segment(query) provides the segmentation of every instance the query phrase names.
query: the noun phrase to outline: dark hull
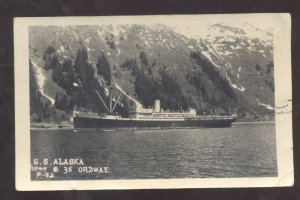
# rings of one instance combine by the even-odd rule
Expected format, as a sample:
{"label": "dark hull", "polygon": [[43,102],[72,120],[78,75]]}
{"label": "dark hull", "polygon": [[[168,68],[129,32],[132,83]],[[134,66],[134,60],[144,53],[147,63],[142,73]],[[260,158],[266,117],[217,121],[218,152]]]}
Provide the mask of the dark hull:
{"label": "dark hull", "polygon": [[84,128],[107,129],[112,129],[135,128],[179,128],[188,127],[192,128],[203,127],[230,127],[232,122],[236,120],[235,118],[226,118],[222,119],[222,118],[215,119],[211,118],[203,119],[188,119],[181,121],[172,120],[168,121],[150,120],[146,120],[120,119],[107,119],[103,118],[83,117],[77,116],[73,118],[74,122],[74,128]]}

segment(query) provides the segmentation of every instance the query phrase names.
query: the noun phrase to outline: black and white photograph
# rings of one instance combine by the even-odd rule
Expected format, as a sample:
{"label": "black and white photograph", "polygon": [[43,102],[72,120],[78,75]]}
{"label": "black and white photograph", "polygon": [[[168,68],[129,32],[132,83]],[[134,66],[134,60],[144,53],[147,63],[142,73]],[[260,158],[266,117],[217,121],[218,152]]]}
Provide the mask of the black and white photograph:
{"label": "black and white photograph", "polygon": [[140,16],[16,18],[14,23],[15,45],[15,87],[18,92],[15,99],[16,121],[16,190],[114,189],[177,188],[286,186],[293,184],[292,126],[291,121],[292,108],[290,50],[290,18],[288,14],[229,14],[225,15],[172,15]]}

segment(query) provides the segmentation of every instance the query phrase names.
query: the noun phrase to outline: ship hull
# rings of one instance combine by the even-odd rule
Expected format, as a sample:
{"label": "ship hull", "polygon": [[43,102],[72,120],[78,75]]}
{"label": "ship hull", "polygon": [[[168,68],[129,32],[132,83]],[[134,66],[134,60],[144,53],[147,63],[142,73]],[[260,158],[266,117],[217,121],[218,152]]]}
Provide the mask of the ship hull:
{"label": "ship hull", "polygon": [[144,128],[163,128],[161,129],[168,128],[187,128],[208,127],[230,127],[232,123],[237,119],[233,118],[211,118],[195,119],[173,120],[143,120],[126,118],[110,119],[105,118],[87,117],[83,117],[77,116],[73,118],[74,122],[74,128],[78,129],[79,128],[83,128],[106,129],[126,129],[131,128],[135,129]]}

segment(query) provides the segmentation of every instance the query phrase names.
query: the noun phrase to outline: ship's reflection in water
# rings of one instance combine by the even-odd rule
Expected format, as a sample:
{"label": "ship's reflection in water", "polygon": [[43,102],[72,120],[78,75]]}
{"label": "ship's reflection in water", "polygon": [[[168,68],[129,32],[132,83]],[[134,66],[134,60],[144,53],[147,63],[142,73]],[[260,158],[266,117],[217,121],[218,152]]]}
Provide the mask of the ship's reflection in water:
{"label": "ship's reflection in water", "polygon": [[[127,131],[111,132],[81,131],[75,133],[71,130],[31,130],[31,158],[47,159],[62,158],[82,158],[86,166],[107,166],[111,169],[109,174],[79,173],[75,170],[71,173],[65,174],[57,174],[55,178],[60,180],[69,179],[79,180],[82,179],[134,179],[157,178],[191,178],[214,177],[268,177],[277,176],[276,147],[275,124],[241,124],[228,128],[186,129],[154,130]],[[32,176],[33,180],[36,178]]]}

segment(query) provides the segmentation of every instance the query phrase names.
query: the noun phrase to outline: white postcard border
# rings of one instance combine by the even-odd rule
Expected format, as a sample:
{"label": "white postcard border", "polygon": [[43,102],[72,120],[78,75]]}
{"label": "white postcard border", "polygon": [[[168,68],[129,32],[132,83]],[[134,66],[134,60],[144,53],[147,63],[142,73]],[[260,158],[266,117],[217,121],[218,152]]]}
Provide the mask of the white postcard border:
{"label": "white postcard border", "polygon": [[80,181],[76,180],[66,181],[31,181],[30,176],[30,145],[29,80],[29,55],[28,32],[28,26],[35,25],[89,25],[122,23],[154,23],[176,21],[182,21],[182,23],[196,18],[236,18],[243,17],[245,18],[254,16],[272,18],[278,22],[274,32],[274,66],[275,88],[275,103],[276,107],[282,105],[292,99],[291,74],[291,22],[290,15],[286,13],[279,14],[249,14],[205,15],[191,15],[125,16],[103,17],[68,17],[34,18],[14,18],[15,84],[15,120],[16,180],[16,190],[88,190],[105,189],[134,189],[199,188],[218,188],[241,187],[264,187],[287,186],[292,186],[294,181],[293,160],[292,125],[292,108],[290,103],[290,112],[280,113],[276,113],[276,138],[278,170],[278,177],[270,178],[205,178],[171,179],[145,179],[123,180],[89,180]]}

